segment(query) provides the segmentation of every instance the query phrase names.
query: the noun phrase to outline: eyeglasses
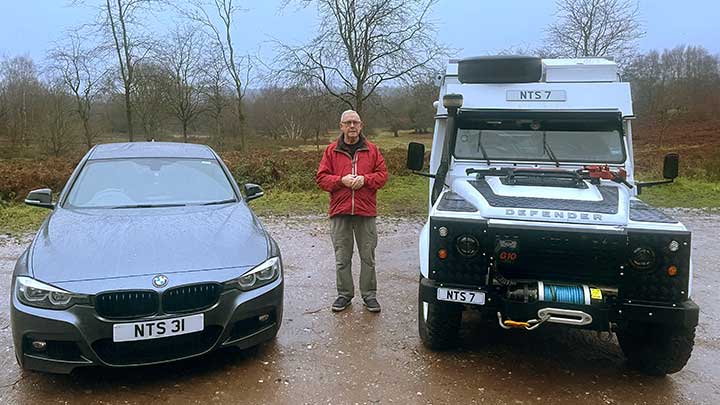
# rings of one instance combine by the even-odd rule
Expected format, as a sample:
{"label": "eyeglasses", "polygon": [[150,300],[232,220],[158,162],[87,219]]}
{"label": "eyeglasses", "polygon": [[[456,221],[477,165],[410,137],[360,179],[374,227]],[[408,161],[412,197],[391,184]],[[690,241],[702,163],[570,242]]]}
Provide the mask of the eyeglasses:
{"label": "eyeglasses", "polygon": [[341,121],[341,124],[348,126],[357,126],[361,124],[363,122],[354,120],[350,120],[348,121]]}

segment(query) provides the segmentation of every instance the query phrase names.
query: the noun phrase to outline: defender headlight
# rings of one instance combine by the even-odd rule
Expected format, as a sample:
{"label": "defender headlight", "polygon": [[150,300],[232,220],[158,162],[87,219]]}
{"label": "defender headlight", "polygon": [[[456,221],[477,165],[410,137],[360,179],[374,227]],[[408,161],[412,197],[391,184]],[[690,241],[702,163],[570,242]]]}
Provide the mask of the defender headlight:
{"label": "defender headlight", "polygon": [[462,235],[456,239],[456,245],[458,252],[462,255],[466,257],[472,257],[476,255],[479,251],[480,246],[478,240],[474,236],[470,235]]}
{"label": "defender headlight", "polygon": [[630,261],[633,267],[641,270],[645,270],[649,269],[655,265],[655,252],[651,248],[643,247],[639,247],[635,249],[634,248]]}
{"label": "defender headlight", "polygon": [[15,293],[19,301],[27,305],[40,308],[61,310],[66,309],[76,304],[89,303],[88,295],[75,294],[41,282],[29,277],[21,276],[16,278]]}
{"label": "defender headlight", "polygon": [[282,266],[279,257],[272,257],[254,268],[247,273],[237,279],[238,286],[244,290],[251,290],[270,283],[276,279],[281,272]]}

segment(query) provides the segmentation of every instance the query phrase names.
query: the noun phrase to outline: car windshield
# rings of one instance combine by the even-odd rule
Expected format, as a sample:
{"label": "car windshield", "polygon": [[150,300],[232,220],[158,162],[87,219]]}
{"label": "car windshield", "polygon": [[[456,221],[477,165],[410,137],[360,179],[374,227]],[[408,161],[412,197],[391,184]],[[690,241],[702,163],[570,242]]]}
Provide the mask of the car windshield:
{"label": "car windshield", "polygon": [[525,161],[549,161],[595,163],[621,163],[625,161],[625,156],[622,137],[618,130],[589,131],[567,130],[531,130],[458,128],[454,152],[454,156],[459,159],[471,159]]}
{"label": "car windshield", "polygon": [[235,193],[228,178],[217,161],[206,159],[172,158],[133,158],[125,159],[90,160],[85,164],[69,193],[65,205],[72,208],[143,208],[208,204],[236,201]]}

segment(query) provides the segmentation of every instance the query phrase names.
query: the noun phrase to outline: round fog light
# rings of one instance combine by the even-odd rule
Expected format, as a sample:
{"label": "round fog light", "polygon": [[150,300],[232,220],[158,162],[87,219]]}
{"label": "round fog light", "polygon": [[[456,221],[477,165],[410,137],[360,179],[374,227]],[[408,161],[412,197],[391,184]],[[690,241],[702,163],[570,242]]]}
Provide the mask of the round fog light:
{"label": "round fog light", "polygon": [[45,341],[33,341],[31,344],[34,350],[39,351],[43,351],[45,350],[47,346],[47,342]]}
{"label": "round fog light", "polygon": [[680,247],[680,243],[678,242],[679,241],[673,240],[669,243],[668,248],[671,252],[676,252],[678,251]]}

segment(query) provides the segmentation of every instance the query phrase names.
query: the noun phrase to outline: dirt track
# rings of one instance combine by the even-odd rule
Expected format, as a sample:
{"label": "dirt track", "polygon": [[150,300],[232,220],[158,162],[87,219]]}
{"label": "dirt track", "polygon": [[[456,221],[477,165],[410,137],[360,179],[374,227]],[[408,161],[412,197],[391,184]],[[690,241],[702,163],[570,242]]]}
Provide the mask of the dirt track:
{"label": "dirt track", "polygon": [[715,292],[720,286],[720,277],[716,265],[720,260],[716,231],[720,228],[720,214],[674,212],[693,232],[695,276],[693,297],[702,309],[693,356],[683,371],[665,378],[646,377],[626,368],[616,341],[593,333],[542,328],[532,333],[491,329],[478,322],[465,322],[462,349],[438,354],[424,349],[417,335],[416,317],[417,287],[417,236],[422,219],[385,219],[379,223],[380,241],[377,253],[379,296],[384,311],[378,315],[366,312],[357,298],[350,309],[336,315],[328,309],[334,297],[334,261],[327,232],[329,223],[325,218],[277,219],[264,220],[282,248],[286,269],[285,319],[276,341],[249,352],[220,351],[197,359],[168,365],[127,370],[85,369],[68,376],[47,375],[21,371],[14,360],[8,311],[9,282],[14,261],[28,242],[0,241],[0,317],[0,403],[160,403],[211,402],[234,403],[557,403],[720,403],[720,303]]}

